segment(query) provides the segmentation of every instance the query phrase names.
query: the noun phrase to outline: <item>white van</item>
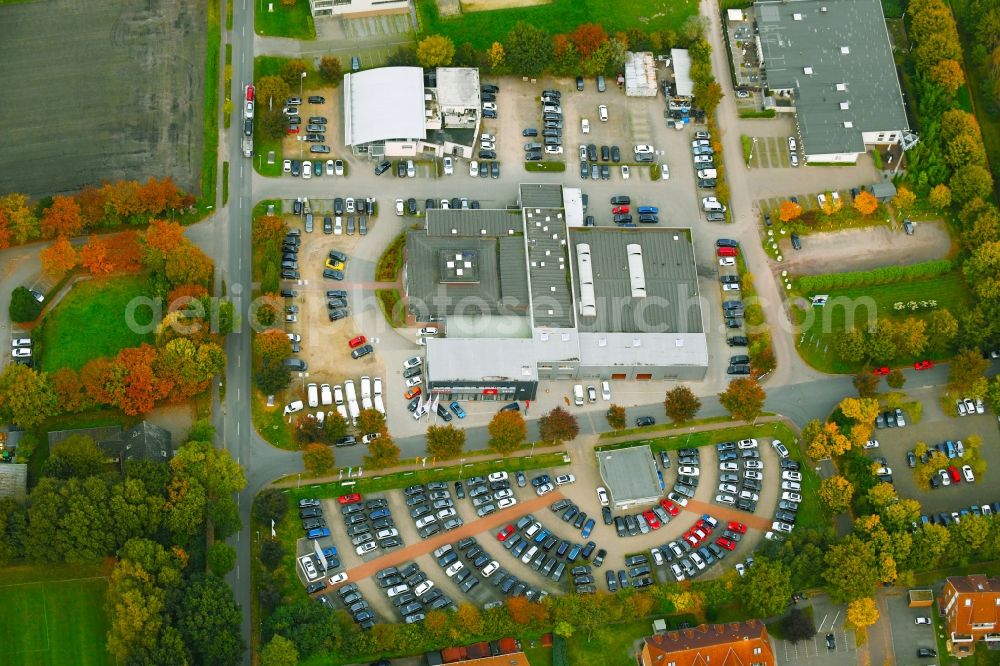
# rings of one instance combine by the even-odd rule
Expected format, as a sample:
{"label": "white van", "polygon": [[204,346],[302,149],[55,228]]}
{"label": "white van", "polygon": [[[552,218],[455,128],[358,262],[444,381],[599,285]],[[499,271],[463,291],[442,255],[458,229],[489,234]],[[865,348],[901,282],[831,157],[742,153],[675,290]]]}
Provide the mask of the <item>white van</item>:
{"label": "white van", "polygon": [[708,169],[701,169],[697,171],[697,177],[703,179],[717,179],[717,170],[713,168]]}
{"label": "white van", "polygon": [[584,393],[582,385],[578,384],[575,385],[573,390],[574,398],[574,402],[576,406],[582,406],[584,403]]}
{"label": "white van", "polygon": [[357,396],[353,379],[345,380],[344,389],[345,394],[347,402],[356,402]]}
{"label": "white van", "polygon": [[329,384],[322,384],[320,388],[320,398],[322,406],[328,406],[334,403],[333,402],[331,387]]}
{"label": "white van", "polygon": [[411,160],[407,160],[406,165],[407,177],[411,178],[415,178],[415,167],[414,162],[411,158]]}
{"label": "white van", "polygon": [[702,205],[704,212],[726,212],[726,207],[717,200],[713,198],[703,198]]}
{"label": "white van", "polygon": [[310,383],[307,388],[308,402],[308,406],[311,408],[317,407],[319,403],[318,387],[316,383]]}
{"label": "white van", "polygon": [[368,376],[362,376],[360,380],[360,391],[362,399],[371,397],[371,378]]}
{"label": "white van", "polygon": [[333,389],[334,395],[334,403],[339,406],[343,406],[344,402],[343,388],[339,385],[335,385]]}

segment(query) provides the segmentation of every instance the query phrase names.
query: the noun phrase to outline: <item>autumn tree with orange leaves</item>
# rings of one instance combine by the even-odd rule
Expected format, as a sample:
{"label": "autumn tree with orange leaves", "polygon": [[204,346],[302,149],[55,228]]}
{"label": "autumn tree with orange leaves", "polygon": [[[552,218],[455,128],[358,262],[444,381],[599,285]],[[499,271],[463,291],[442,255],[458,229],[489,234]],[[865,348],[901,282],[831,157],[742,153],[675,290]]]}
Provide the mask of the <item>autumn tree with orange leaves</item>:
{"label": "autumn tree with orange leaves", "polygon": [[870,215],[876,211],[878,207],[878,200],[873,194],[867,191],[863,191],[858,194],[854,201],[854,208],[861,214],[865,216]]}
{"label": "autumn tree with orange leaves", "polygon": [[780,203],[779,214],[779,219],[785,223],[792,221],[800,217],[803,211],[801,205],[791,201],[787,200]]}
{"label": "autumn tree with orange leaves", "polygon": [[601,47],[604,42],[608,41],[608,36],[602,25],[591,23],[586,23],[578,26],[573,32],[569,33],[568,37],[575,46],[578,53],[581,59],[586,59]]}
{"label": "autumn tree with orange leaves", "polygon": [[108,254],[108,249],[104,240],[99,237],[94,237],[81,249],[80,256],[80,264],[95,277],[110,275],[114,271],[114,266]]}
{"label": "autumn tree with orange leaves", "polygon": [[76,250],[65,236],[60,236],[39,254],[43,272],[57,282],[79,263],[79,257]]}
{"label": "autumn tree with orange leaves", "polygon": [[43,238],[54,238],[58,236],[71,237],[79,235],[83,229],[83,220],[81,213],[80,206],[74,197],[59,195],[53,197],[53,203],[44,211],[40,223]]}
{"label": "autumn tree with orange leaves", "polygon": [[87,393],[78,373],[70,367],[62,367],[49,375],[49,382],[56,397],[59,408],[62,412],[72,413],[82,411],[91,407],[94,401]]}

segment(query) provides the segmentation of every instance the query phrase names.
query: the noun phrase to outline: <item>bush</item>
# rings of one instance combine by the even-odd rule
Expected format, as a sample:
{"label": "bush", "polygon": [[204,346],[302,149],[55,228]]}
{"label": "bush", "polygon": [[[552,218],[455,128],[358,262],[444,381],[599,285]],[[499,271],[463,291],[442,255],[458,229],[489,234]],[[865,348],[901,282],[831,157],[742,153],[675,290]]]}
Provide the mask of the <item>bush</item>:
{"label": "bush", "polygon": [[375,280],[381,282],[391,282],[397,279],[402,266],[405,242],[405,232],[403,232],[387,247],[379,259],[376,269]]}
{"label": "bush", "polygon": [[804,294],[856,287],[875,286],[910,280],[928,279],[946,274],[954,268],[951,260],[943,259],[906,266],[889,266],[866,271],[859,271],[800,277],[798,281],[799,288]]}
{"label": "bush", "polygon": [[41,313],[43,305],[39,303],[26,287],[20,286],[13,290],[9,307],[9,315],[11,320],[15,322],[21,323],[34,321]]}

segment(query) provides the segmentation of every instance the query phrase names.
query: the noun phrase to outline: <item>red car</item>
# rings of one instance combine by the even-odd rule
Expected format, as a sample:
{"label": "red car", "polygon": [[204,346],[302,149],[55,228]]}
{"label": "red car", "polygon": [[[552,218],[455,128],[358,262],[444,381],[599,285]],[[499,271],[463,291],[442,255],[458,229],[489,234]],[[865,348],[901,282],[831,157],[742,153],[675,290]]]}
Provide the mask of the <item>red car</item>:
{"label": "red car", "polygon": [[728,529],[741,534],[746,534],[747,530],[747,525],[734,521],[730,521],[727,526]]}
{"label": "red car", "polygon": [[934,367],[934,363],[930,360],[922,360],[914,363],[914,369],[918,371],[923,370],[929,369]]}
{"label": "red car", "polygon": [[718,247],[717,250],[717,255],[720,257],[734,257],[738,256],[738,250],[733,247]]}
{"label": "red car", "polygon": [[667,511],[670,516],[674,517],[679,514],[679,508],[669,499],[665,498],[660,500],[660,505]]}
{"label": "red car", "polygon": [[349,341],[349,348],[353,349],[365,344],[367,340],[365,336],[361,335],[354,338]]}
{"label": "red car", "polygon": [[254,94],[255,90],[253,84],[248,84],[246,90],[246,101],[250,102],[254,101]]}
{"label": "red car", "polygon": [[345,495],[339,497],[338,500],[341,505],[345,505],[354,504],[360,502],[362,498],[360,494],[354,493]]}
{"label": "red car", "polygon": [[888,375],[890,372],[890,368],[886,366],[882,366],[874,369],[872,371],[874,375],[881,376]]}
{"label": "red car", "polygon": [[704,531],[705,535],[711,534],[714,529],[712,525],[703,519],[700,519],[695,523],[694,528]]}
{"label": "red car", "polygon": [[735,549],[736,545],[733,541],[725,537],[721,537],[717,539],[716,543],[723,548],[732,551]]}
{"label": "red car", "polygon": [[952,482],[957,484],[961,482],[962,478],[960,473],[958,469],[953,465],[947,468],[947,472],[951,478]]}
{"label": "red car", "polygon": [[513,525],[509,524],[496,534],[498,541],[503,542],[508,538],[514,533],[515,529]]}
{"label": "red car", "polygon": [[629,206],[616,206],[612,208],[612,214],[629,214]]}
{"label": "red car", "polygon": [[653,511],[648,510],[643,512],[643,516],[646,521],[651,529],[655,530],[660,528],[661,524],[659,520]]}
{"label": "red car", "polygon": [[293,126],[295,127],[290,127],[286,129],[286,133],[292,135],[300,134],[299,133],[299,127],[297,126]]}

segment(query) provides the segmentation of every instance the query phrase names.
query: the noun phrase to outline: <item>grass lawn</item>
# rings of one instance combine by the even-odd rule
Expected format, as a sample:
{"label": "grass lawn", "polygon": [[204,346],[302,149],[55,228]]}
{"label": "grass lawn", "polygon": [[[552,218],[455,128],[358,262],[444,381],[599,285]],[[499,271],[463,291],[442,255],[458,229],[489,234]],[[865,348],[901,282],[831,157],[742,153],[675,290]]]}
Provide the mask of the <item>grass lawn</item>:
{"label": "grass lawn", "polygon": [[218,163],[218,126],[219,52],[221,41],[221,29],[218,3],[208,2],[207,7],[207,44],[205,60],[204,129],[204,140],[201,171],[202,188],[198,207],[204,213],[214,208],[216,203],[216,187]]}
{"label": "grass lawn", "polygon": [[[296,0],[292,7],[287,7],[281,2],[258,0],[258,7],[255,13],[255,26],[257,34],[267,36],[289,37],[299,39],[315,39],[316,34],[312,16],[309,7],[309,0]],[[269,13],[265,5],[273,5],[274,11]]]}
{"label": "grass lawn", "polygon": [[[913,314],[928,314],[933,310],[925,309],[914,312],[908,310],[896,311],[892,305],[897,302],[936,300],[939,306],[948,308],[954,315],[958,315],[969,302],[969,294],[964,280],[959,272],[953,272],[932,279],[829,291],[830,300],[841,298],[849,299],[854,310],[852,314],[857,325],[864,324],[868,316],[886,317],[902,319]],[[834,351],[834,344],[837,334],[846,329],[847,307],[828,303],[824,308],[813,308],[811,316],[796,308],[795,313],[802,326],[802,334],[799,339],[798,350],[803,359],[818,370],[834,373],[853,373],[860,369],[861,364],[848,363],[838,359]],[[896,359],[896,364],[913,363],[921,358]],[[946,358],[951,355],[951,351],[930,358]]]}
{"label": "grass lawn", "polygon": [[633,0],[622,3],[610,3],[603,0],[554,0],[548,4],[537,6],[465,13],[460,17],[443,19],[439,17],[435,0],[416,0],[417,9],[422,35],[442,34],[451,38],[457,47],[467,41],[480,51],[487,48],[495,41],[503,42],[506,35],[518,21],[525,21],[551,34],[568,33],[583,23],[599,23],[610,34],[632,27],[640,27],[646,31],[670,29],[680,34],[686,20],[697,13],[697,3],[692,0]]}
{"label": "grass lawn", "polygon": [[98,567],[45,565],[44,567],[22,566],[5,567],[0,572],[0,592],[6,616],[14,623],[0,637],[0,662],[8,666],[30,666],[71,664],[92,665],[114,664],[114,660],[105,649],[106,633],[110,625],[103,609],[104,594],[107,586],[106,571]]}
{"label": "grass lawn", "polygon": [[[138,333],[131,330],[126,321],[126,308],[134,298],[147,296],[148,284],[145,276],[139,275],[87,280],[75,285],[43,321],[41,340],[42,370],[52,372],[62,367],[69,367],[78,370],[91,359],[103,356],[114,356],[121,349],[153,341],[153,333]],[[135,320],[141,324],[149,322],[149,308],[141,307],[135,311]]]}
{"label": "grass lawn", "polygon": [[254,427],[259,435],[273,445],[283,449],[292,450],[297,450],[299,447],[292,437],[292,430],[283,413],[282,406],[278,404],[270,408],[266,406],[266,398],[255,388],[252,403],[252,418]]}
{"label": "grass lawn", "polygon": [[539,646],[534,648],[525,648],[524,651],[530,666],[551,666],[553,662],[552,653],[552,648]]}
{"label": "grass lawn", "polygon": [[674,450],[690,447],[694,448],[712,445],[721,441],[757,438],[766,446],[765,442],[775,438],[781,440],[788,449],[791,458],[802,462],[802,493],[803,501],[799,508],[797,525],[803,527],[826,527],[830,522],[824,512],[817,496],[820,480],[817,474],[804,458],[795,433],[783,423],[769,423],[756,426],[737,426],[687,434],[657,437],[598,447],[598,450],[613,450],[641,444],[649,445],[654,454],[662,450]]}

